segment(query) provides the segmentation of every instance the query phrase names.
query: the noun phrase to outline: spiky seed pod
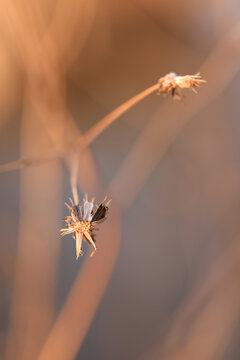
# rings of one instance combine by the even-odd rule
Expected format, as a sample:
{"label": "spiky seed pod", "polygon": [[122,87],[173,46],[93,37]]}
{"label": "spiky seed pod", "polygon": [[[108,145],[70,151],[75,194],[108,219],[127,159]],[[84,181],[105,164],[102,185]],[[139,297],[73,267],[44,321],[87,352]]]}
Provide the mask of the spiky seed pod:
{"label": "spiky seed pod", "polygon": [[85,240],[89,245],[93,246],[94,250],[91,254],[91,256],[96,252],[95,235],[93,231],[96,225],[106,220],[106,216],[109,206],[110,201],[106,202],[105,198],[100,205],[96,205],[94,210],[94,198],[89,202],[87,196],[84,197],[82,205],[81,203],[74,205],[72,199],[70,199],[71,206],[66,203],[71,215],[64,218],[67,225],[67,227],[60,230],[61,232],[61,236],[72,234],[72,235],[76,242],[76,257],[78,260],[79,255],[83,255],[82,248],[82,241]]}
{"label": "spiky seed pod", "polygon": [[175,99],[181,101],[182,101],[182,99],[181,95],[178,90],[180,88],[187,88],[191,90],[196,93],[196,88],[200,86],[201,83],[205,83],[206,81],[202,79],[200,73],[196,73],[195,75],[191,75],[179,76],[175,73],[172,72],[159,79],[158,83],[159,83],[158,95],[159,94],[167,95],[165,94],[169,93]]}

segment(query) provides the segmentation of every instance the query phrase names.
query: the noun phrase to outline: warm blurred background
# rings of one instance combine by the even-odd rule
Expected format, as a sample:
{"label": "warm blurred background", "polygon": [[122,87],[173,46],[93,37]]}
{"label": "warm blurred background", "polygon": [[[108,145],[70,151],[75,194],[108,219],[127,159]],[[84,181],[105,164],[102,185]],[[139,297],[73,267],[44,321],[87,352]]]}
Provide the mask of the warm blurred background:
{"label": "warm blurred background", "polygon": [[59,231],[63,224],[61,220],[68,213],[64,203],[71,194],[69,169],[72,159],[71,152],[63,159],[0,174],[1,195],[0,208],[1,229],[0,256],[0,358],[5,360],[72,360],[240,360],[239,330],[240,326],[240,122],[239,118],[240,64],[240,3],[235,0],[132,0],[2,0],[0,8],[0,164],[36,155],[45,155],[80,136],[116,107],[139,92],[157,82],[158,78],[171,71],[184,75],[200,72],[208,83],[200,87],[198,96],[184,91],[184,104],[152,94],[121,117],[93,142],[79,157],[79,184],[80,198],[86,192],[99,203],[107,192],[113,199],[107,222],[101,225],[97,238],[98,253],[91,259],[89,250],[84,246],[85,256],[76,261],[74,240],[70,237],[60,238]]}

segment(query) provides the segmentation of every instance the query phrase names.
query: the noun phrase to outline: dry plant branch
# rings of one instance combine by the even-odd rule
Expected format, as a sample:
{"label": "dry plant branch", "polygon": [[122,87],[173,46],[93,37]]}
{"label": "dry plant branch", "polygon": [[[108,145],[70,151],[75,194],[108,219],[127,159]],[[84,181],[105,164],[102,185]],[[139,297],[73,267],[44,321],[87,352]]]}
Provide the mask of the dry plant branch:
{"label": "dry plant branch", "polygon": [[135,96],[128,100],[102,119],[83,135],[81,135],[78,139],[73,141],[69,144],[64,146],[62,150],[53,150],[49,152],[49,155],[41,155],[34,157],[30,157],[8,163],[6,164],[0,165],[0,173],[3,172],[17,170],[25,167],[34,166],[50,161],[54,160],[55,158],[62,157],[67,154],[71,151],[77,150],[84,150],[94,140],[110,125],[133,106],[142,100],[147,96],[158,90],[159,85],[158,83],[141,92]]}
{"label": "dry plant branch", "polygon": [[[176,91],[176,87],[188,88],[192,90],[195,86],[199,86],[200,83],[205,82],[205,80],[201,79],[199,74],[192,76],[176,76],[176,82],[171,75],[172,83],[166,80],[170,76],[168,75],[160,79],[158,83],[151,86],[133,97],[118,107],[109,114],[100,120],[89,130],[83,135],[68,145],[64,146],[62,150],[54,151],[49,154],[49,159],[46,155],[37,157],[27,158],[6,164],[0,165],[0,173],[14,170],[28,166],[33,166],[46,161],[51,161],[57,157],[64,156],[68,152],[72,150],[83,150],[95,140],[102,132],[122,115],[146,97],[151,94],[157,91],[162,94],[171,93],[174,98],[180,99],[180,95]],[[165,83],[168,82],[168,85]]]}

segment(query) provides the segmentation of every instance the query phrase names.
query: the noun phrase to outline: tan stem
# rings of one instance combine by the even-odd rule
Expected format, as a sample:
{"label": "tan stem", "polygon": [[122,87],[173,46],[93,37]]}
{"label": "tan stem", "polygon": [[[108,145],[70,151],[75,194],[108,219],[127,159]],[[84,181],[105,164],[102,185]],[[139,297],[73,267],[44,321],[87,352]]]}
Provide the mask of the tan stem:
{"label": "tan stem", "polygon": [[70,178],[73,201],[75,205],[79,204],[79,200],[77,186],[78,175],[79,163],[78,155],[76,152],[73,157],[70,172]]}
{"label": "tan stem", "polygon": [[89,145],[115,121],[122,115],[139,102],[149,95],[158,90],[159,85],[155,84],[136,95],[128,100],[102,119],[88,131],[83,135],[82,135],[76,140],[65,146],[64,146],[62,150],[51,150],[48,155],[41,155],[34,157],[29,157],[16,161],[1,165],[0,166],[0,173],[4,172],[11,171],[30,166],[34,166],[50,161],[54,160],[55,158],[62,157],[72,150],[76,149],[83,150]]}

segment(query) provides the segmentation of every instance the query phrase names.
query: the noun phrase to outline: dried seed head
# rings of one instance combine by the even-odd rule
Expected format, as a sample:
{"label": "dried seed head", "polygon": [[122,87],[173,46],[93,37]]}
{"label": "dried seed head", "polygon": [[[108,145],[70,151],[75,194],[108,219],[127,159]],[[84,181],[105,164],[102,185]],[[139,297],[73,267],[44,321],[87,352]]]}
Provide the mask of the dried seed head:
{"label": "dried seed head", "polygon": [[71,199],[70,200],[71,205],[66,204],[70,212],[70,216],[65,217],[64,219],[67,225],[67,227],[60,230],[62,236],[69,234],[73,234],[72,235],[76,242],[76,256],[78,260],[79,255],[83,255],[82,248],[82,240],[85,240],[89,245],[93,246],[94,250],[91,256],[95,253],[96,249],[95,240],[95,234],[93,233],[94,227],[98,224],[106,220],[106,215],[110,201],[106,202],[105,198],[102,203],[94,208],[94,198],[89,202],[87,196],[84,197],[82,205],[81,203],[74,205]]}
{"label": "dried seed head", "polygon": [[201,78],[200,72],[194,75],[176,76],[178,75],[174,73],[170,73],[164,76],[165,77],[160,78],[158,82],[159,84],[158,94],[161,94],[166,95],[168,92],[175,99],[181,101],[182,101],[182,97],[178,91],[179,88],[187,88],[191,90],[196,93],[197,93],[196,88],[200,86],[201,83],[205,83],[206,81]]}

